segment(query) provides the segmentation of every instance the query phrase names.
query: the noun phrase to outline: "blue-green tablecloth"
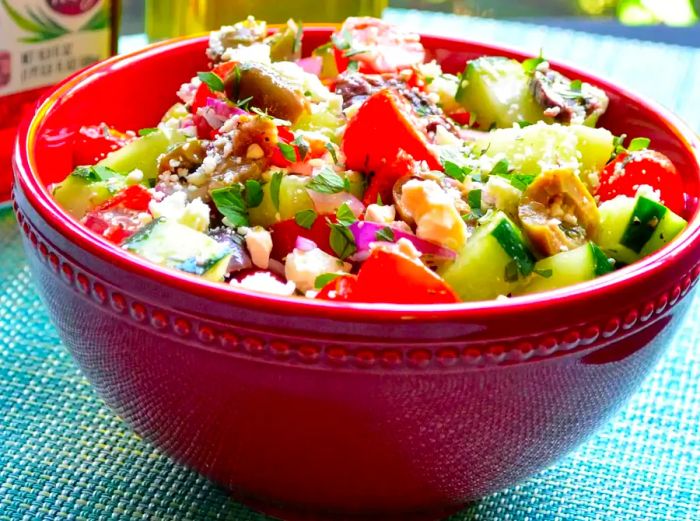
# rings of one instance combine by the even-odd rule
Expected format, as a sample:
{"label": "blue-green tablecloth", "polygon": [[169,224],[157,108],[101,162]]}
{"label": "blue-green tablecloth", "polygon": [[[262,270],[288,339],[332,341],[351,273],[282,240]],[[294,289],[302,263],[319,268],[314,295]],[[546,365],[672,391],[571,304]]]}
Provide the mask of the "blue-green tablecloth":
{"label": "blue-green tablecloth", "polygon": [[[61,344],[32,285],[10,208],[0,209],[0,521],[51,519],[170,520],[209,520],[262,521],[268,519],[230,500],[226,493],[198,475],[175,464],[132,433],[97,397]],[[696,301],[689,320],[655,371],[625,409],[593,439],[556,466],[515,487],[471,505],[451,520],[581,520],[700,520],[700,298]],[[626,85],[665,104],[682,115],[696,129],[700,128],[700,52],[690,49],[553,30],[528,25],[403,12],[391,9],[387,16],[424,31],[458,35],[517,46],[537,54],[542,47],[548,57],[570,61]]]}

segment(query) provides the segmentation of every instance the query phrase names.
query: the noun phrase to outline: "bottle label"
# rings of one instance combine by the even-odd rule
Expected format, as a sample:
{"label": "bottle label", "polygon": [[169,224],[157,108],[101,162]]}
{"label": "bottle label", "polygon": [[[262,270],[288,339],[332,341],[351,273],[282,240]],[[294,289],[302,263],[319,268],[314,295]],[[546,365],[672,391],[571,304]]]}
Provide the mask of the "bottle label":
{"label": "bottle label", "polygon": [[111,22],[110,17],[110,2],[106,0],[0,0],[0,97],[54,84],[76,71],[110,55]]}

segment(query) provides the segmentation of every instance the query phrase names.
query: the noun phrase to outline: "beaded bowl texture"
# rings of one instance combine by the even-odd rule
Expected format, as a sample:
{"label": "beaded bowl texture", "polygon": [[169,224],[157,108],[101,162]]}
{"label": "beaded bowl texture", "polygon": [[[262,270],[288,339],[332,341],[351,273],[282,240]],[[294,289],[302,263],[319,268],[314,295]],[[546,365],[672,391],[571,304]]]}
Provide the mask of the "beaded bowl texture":
{"label": "beaded bowl texture", "polygon": [[[603,80],[555,63],[558,70],[605,88],[612,102],[601,124],[613,132],[646,136],[682,170],[688,196],[688,229],[669,246],[641,262],[590,283],[545,294],[495,302],[431,306],[353,305],[269,296],[207,282],[146,263],[91,234],[58,208],[45,187],[71,171],[72,133],[82,125],[106,122],[119,128],[150,127],[174,100],[169,94],[205,65],[206,38],[188,38],[160,44],[98,64],[68,79],[43,100],[34,116],[22,124],[14,158],[14,205],[35,283],[65,344],[106,401],[142,435],[166,453],[231,490],[240,499],[278,512],[395,515],[439,513],[519,482],[568,453],[607,420],[635,390],[673,337],[691,302],[688,295],[700,276],[700,167],[695,136],[671,114]],[[450,73],[462,69],[466,60],[483,55],[523,56],[515,51],[469,42],[425,36],[425,47]],[[307,52],[330,37],[331,28],[308,28],[303,45]]]}

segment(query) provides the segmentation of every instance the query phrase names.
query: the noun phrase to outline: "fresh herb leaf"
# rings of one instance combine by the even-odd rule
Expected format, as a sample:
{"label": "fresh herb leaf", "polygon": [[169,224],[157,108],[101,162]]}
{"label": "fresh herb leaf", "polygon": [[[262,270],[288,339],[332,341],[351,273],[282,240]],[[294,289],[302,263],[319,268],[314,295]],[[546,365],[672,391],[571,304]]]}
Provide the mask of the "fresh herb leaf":
{"label": "fresh herb leaf", "polygon": [[482,190],[478,189],[468,191],[467,199],[468,203],[473,214],[479,214],[483,215],[481,208]]}
{"label": "fresh herb leaf", "polygon": [[343,52],[343,56],[347,58],[361,54],[363,54],[369,51],[369,49],[348,49]]}
{"label": "fresh herb leaf", "polygon": [[533,74],[542,63],[546,62],[546,60],[543,56],[542,50],[541,49],[538,57],[531,58],[527,59],[522,62],[522,67],[526,74]]}
{"label": "fresh herb leaf", "polygon": [[208,86],[211,91],[216,92],[224,92],[224,85],[223,81],[219,76],[212,72],[208,71],[206,72],[198,72],[197,75],[200,80]]}
{"label": "fresh herb leaf", "polygon": [[280,189],[283,176],[283,173],[278,171],[278,172],[273,173],[270,182],[270,193],[271,199],[276,210],[279,211],[280,205]]}
{"label": "fresh herb leaf", "polygon": [[648,148],[650,144],[651,140],[645,137],[638,137],[632,139],[627,149],[627,150],[631,152],[643,150]]}
{"label": "fresh herb leaf", "polygon": [[[473,67],[473,63],[468,63],[463,72],[459,73],[457,77],[458,81],[458,85],[454,96],[456,100],[460,99],[469,83],[467,79],[470,71]],[[471,120],[470,125],[471,127]]]}
{"label": "fresh herb leaf", "polygon": [[343,203],[337,210],[336,215],[337,222],[345,226],[349,226],[358,220],[355,215],[348,205],[347,203]]}
{"label": "fresh herb leaf", "polygon": [[472,170],[469,166],[460,166],[455,163],[451,161],[445,161],[443,164],[445,174],[454,179],[460,182],[464,181],[467,175],[471,174]]}
{"label": "fresh herb leaf", "polygon": [[314,285],[315,289],[323,289],[327,284],[340,277],[344,274],[337,273],[328,273],[317,276],[315,280]]}
{"label": "fresh herb leaf", "polygon": [[576,93],[581,93],[583,85],[582,81],[577,79],[570,82],[570,90]]}
{"label": "fresh herb leaf", "polygon": [[229,224],[233,227],[247,226],[249,224],[247,210],[241,191],[241,185],[233,185],[231,186],[212,190],[211,195],[213,201],[217,209],[227,220]]}
{"label": "fresh herb leaf", "polygon": [[307,189],[322,193],[332,194],[341,192],[345,190],[345,184],[343,179],[329,168],[322,168],[319,173],[315,175],[307,185]]}
{"label": "fresh herb leaf", "polygon": [[156,126],[156,128],[143,128],[138,131],[138,135],[141,136],[145,136],[153,133],[158,131],[159,130]]}
{"label": "fresh herb leaf", "polygon": [[376,204],[379,206],[383,206],[383,202],[381,196],[382,195],[378,193],[377,196]]}
{"label": "fresh herb leaf", "polygon": [[311,229],[315,222],[317,218],[317,214],[313,209],[308,209],[298,212],[295,216],[295,220],[296,224],[303,228],[307,229]]}
{"label": "fresh herb leaf", "polygon": [[519,278],[519,267],[516,261],[514,260],[506,264],[504,277],[507,282],[516,282]]}
{"label": "fresh herb leaf", "polygon": [[324,146],[331,156],[335,164],[339,163],[338,162],[338,159],[335,147],[331,142],[327,142]]}
{"label": "fresh herb leaf", "polygon": [[542,270],[534,269],[534,273],[544,278],[551,278],[553,274],[553,270],[552,269],[548,269]]}
{"label": "fresh herb leaf", "polygon": [[512,174],[507,176],[512,186],[516,188],[521,191],[525,191],[529,185],[533,182],[537,175],[529,174]]}
{"label": "fresh herb leaf", "polygon": [[349,229],[341,224],[328,222],[331,229],[329,243],[336,256],[343,260],[355,253],[357,250],[353,234]]}
{"label": "fresh herb leaf", "polygon": [[624,146],[624,142],[627,136],[626,134],[622,134],[619,136],[614,136],[613,141],[613,151],[610,159],[614,159],[614,157],[626,151]]}
{"label": "fresh herb leaf", "polygon": [[520,128],[525,128],[534,124],[532,122],[526,121],[522,120],[524,121],[518,121],[517,124],[519,127]]}
{"label": "fresh herb leaf", "polygon": [[279,141],[278,143],[278,147],[284,158],[293,163],[297,161],[297,156],[295,148],[293,145]]}
{"label": "fresh herb leaf", "polygon": [[359,62],[357,61],[349,61],[348,65],[347,66],[347,71],[352,72],[358,72],[359,68]]}
{"label": "fresh herb leaf", "polygon": [[253,100],[253,96],[249,96],[249,97],[242,99],[244,100],[239,100],[235,102],[235,105],[240,108],[244,110],[248,110],[248,104]]}
{"label": "fresh herb leaf", "polygon": [[292,143],[298,148],[300,159],[300,161],[304,161],[304,160],[308,153],[309,149],[308,145],[301,135],[297,135]]}
{"label": "fresh herb leaf", "polygon": [[97,165],[95,166],[78,166],[70,175],[81,178],[89,182],[90,183],[104,181],[108,179],[120,175],[109,167]]}
{"label": "fresh herb leaf", "polygon": [[339,50],[346,50],[351,48],[352,42],[352,37],[350,33],[347,29],[343,29],[340,33],[334,33],[331,38],[334,46]]}
{"label": "fresh herb leaf", "polygon": [[496,175],[503,176],[508,174],[510,170],[509,163],[507,159],[500,159],[494,166],[488,175]]}
{"label": "fresh herb leaf", "polygon": [[377,241],[394,242],[395,240],[395,234],[392,229],[388,227],[384,227],[376,232],[375,237]]}
{"label": "fresh herb leaf", "polygon": [[245,183],[245,201],[248,208],[253,208],[258,206],[262,203],[263,197],[263,192],[262,187],[259,181],[252,179],[248,179]]}

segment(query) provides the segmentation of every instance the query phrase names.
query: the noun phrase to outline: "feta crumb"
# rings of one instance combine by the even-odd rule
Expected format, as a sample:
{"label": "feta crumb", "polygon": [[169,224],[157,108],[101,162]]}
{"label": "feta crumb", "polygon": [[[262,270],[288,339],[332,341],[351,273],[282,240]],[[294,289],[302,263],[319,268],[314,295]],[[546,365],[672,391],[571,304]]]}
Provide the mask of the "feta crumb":
{"label": "feta crumb", "polygon": [[351,265],[343,262],[339,259],[328,254],[319,248],[315,248],[308,251],[304,251],[295,248],[287,257],[285,263],[285,275],[287,279],[295,283],[296,287],[302,292],[306,292],[315,288],[315,281],[318,276],[328,273],[336,273],[341,272],[346,273],[350,271]]}
{"label": "feta crumb", "polygon": [[281,282],[269,272],[257,272],[247,276],[240,281],[234,279],[230,283],[231,286],[259,292],[285,296],[290,296],[294,294],[296,288],[293,282],[289,281],[285,283]]}
{"label": "feta crumb", "polygon": [[140,184],[143,180],[144,176],[143,172],[139,169],[134,169],[126,176],[125,181],[127,186],[130,186]]}
{"label": "feta crumb", "polygon": [[392,205],[385,205],[371,204],[366,208],[365,221],[389,225],[394,222],[396,215],[396,208]]}
{"label": "feta crumb", "polygon": [[178,191],[169,195],[159,202],[154,200],[149,203],[149,211],[154,218],[158,218],[162,217],[170,221],[174,221],[201,232],[206,231],[210,223],[210,209],[199,197],[187,204],[187,194],[183,191]]}
{"label": "feta crumb", "polygon": [[247,247],[254,265],[265,270],[269,267],[270,255],[273,244],[270,232],[261,227],[255,227],[245,229],[245,239]]}
{"label": "feta crumb", "polygon": [[458,137],[451,133],[442,125],[437,125],[435,132],[435,145],[448,145],[461,146],[462,142]]}
{"label": "feta crumb", "polygon": [[222,61],[234,61],[240,63],[249,62],[265,64],[271,64],[270,47],[268,44],[260,43],[256,43],[246,46],[240,46],[236,48],[226,48],[222,56]]}

